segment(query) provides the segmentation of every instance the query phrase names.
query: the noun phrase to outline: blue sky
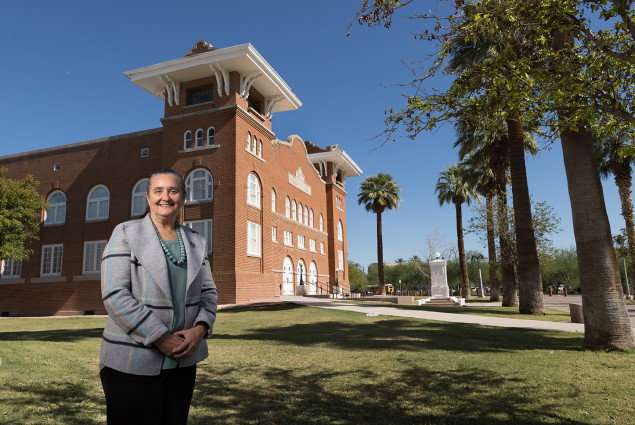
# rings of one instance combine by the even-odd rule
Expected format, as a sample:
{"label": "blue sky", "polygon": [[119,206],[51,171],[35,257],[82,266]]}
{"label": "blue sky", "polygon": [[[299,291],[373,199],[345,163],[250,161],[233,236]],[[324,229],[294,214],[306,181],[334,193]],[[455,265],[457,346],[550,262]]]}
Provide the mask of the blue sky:
{"label": "blue sky", "polygon": [[[273,130],[281,140],[294,133],[321,146],[337,144],[348,153],[365,172],[361,177],[347,179],[347,210],[349,259],[367,265],[376,260],[376,218],[356,203],[359,184],[365,176],[388,172],[401,187],[403,201],[399,209],[383,216],[384,258],[387,262],[416,255],[427,257],[426,237],[434,230],[445,236],[447,246],[456,243],[455,209],[450,205],[439,207],[433,190],[440,171],[456,160],[453,129],[449,126],[419,136],[415,141],[405,138],[381,146],[373,137],[382,131],[386,108],[402,108],[407,89],[397,84],[408,82],[412,75],[406,66],[434,52],[434,45],[412,39],[421,22],[399,17],[390,29],[353,26],[349,37],[347,31],[361,0],[330,0],[311,2],[285,0],[268,2],[245,0],[238,2],[216,1],[69,1],[25,0],[3,4],[0,25],[2,100],[0,104],[0,156],[158,127],[164,110],[161,101],[128,81],[123,72],[180,57],[201,39],[221,48],[251,42],[303,102],[301,109],[273,115]],[[527,163],[530,192],[537,201],[548,201],[562,220],[562,232],[553,236],[556,247],[574,246],[569,200],[560,146],[558,142]],[[623,226],[617,191],[612,179],[604,182],[606,205],[614,234]],[[476,236],[466,236],[466,248],[483,250]],[[472,213],[464,207],[464,224]],[[440,86],[448,82],[440,79],[429,83]],[[433,7],[437,2],[419,2]]]}

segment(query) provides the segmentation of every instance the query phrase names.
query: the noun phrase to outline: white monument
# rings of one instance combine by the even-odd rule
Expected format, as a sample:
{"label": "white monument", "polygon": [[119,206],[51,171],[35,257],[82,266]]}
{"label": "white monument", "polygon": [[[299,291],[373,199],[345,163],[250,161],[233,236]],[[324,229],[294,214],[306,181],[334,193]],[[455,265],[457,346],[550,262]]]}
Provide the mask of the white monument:
{"label": "white monument", "polygon": [[445,259],[441,258],[439,253],[437,252],[434,259],[429,260],[431,281],[431,297],[418,300],[417,302],[419,305],[426,304],[463,306],[465,302],[465,298],[449,297],[449,289],[447,281],[447,263]]}

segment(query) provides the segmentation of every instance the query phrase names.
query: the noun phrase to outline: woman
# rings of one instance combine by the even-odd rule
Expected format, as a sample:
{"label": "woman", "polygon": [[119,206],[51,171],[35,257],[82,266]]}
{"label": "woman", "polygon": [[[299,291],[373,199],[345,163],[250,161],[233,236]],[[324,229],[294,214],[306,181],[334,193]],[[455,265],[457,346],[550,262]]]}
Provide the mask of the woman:
{"label": "woman", "polygon": [[119,224],[114,230],[102,256],[101,280],[102,294],[108,317],[102,340],[100,358],[100,374],[106,399],[108,424],[186,424],[196,376],[196,364],[209,356],[205,339],[210,336],[216,315],[217,293],[206,254],[205,239],[189,228],[178,224],[177,215],[183,206],[186,194],[183,179],[174,170],[165,169],[155,173],[150,177],[146,194],[150,211],[144,218]]}

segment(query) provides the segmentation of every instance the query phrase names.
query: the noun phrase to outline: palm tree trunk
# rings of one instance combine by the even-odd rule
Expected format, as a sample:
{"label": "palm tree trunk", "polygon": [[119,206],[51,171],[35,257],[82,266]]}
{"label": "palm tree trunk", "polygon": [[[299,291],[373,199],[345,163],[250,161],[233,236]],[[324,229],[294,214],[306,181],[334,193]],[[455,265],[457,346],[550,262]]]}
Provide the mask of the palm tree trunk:
{"label": "palm tree trunk", "polygon": [[632,181],[631,174],[631,168],[630,164],[623,164],[624,169],[622,170],[613,169],[612,171],[615,177],[615,183],[618,188],[621,204],[622,214],[625,221],[625,226],[628,244],[628,251],[632,272],[631,280],[635,278],[635,229],[633,217],[633,209],[631,193],[631,185]]}
{"label": "palm tree trunk", "polygon": [[509,143],[510,164],[515,224],[516,245],[518,257],[519,303],[519,310],[521,314],[527,314],[544,315],[543,289],[531,211],[530,197],[528,187],[525,162],[524,135],[522,125],[518,119],[507,119]]}
{"label": "palm tree trunk", "polygon": [[455,202],[456,210],[457,234],[457,240],[459,256],[459,261],[462,292],[463,297],[467,299],[471,298],[471,288],[469,282],[468,270],[467,265],[464,244],[462,221],[462,210],[460,202]]}
{"label": "palm tree trunk", "polygon": [[381,213],[377,213],[377,246],[378,268],[378,293],[385,296],[385,283],[384,272],[383,251],[382,228],[382,222]]}
{"label": "palm tree trunk", "polygon": [[492,194],[490,193],[485,196],[486,200],[486,213],[487,215],[486,219],[488,252],[490,296],[490,301],[499,301],[500,297],[499,289],[498,266],[496,259],[496,249],[494,223],[494,216]]}
{"label": "palm tree trunk", "polygon": [[635,341],[625,305],[616,256],[613,246],[609,221],[607,216],[602,188],[593,145],[593,138],[589,129],[579,127],[577,131],[571,130],[561,131],[562,148],[572,212],[582,295],[585,330],[584,347],[591,349],[612,349],[635,348]]}
{"label": "palm tree trunk", "polygon": [[[600,179],[592,132],[581,124],[572,130],[567,123],[569,117],[566,111],[561,110],[557,113],[562,124],[561,141],[571,207],[582,295],[585,331],[583,347],[591,349],[610,349],[635,348],[635,341],[624,300],[622,286]],[[552,46],[556,52],[573,43],[573,33],[555,32]],[[576,70],[565,70],[572,73]]]}

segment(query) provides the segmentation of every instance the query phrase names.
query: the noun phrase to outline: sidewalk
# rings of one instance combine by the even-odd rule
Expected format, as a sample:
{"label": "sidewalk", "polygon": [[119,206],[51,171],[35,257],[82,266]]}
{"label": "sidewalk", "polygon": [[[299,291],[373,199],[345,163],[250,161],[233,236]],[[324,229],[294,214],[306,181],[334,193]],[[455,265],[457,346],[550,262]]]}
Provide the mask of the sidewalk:
{"label": "sidewalk", "polygon": [[391,316],[414,318],[438,321],[484,325],[488,326],[517,328],[539,330],[549,330],[584,333],[584,325],[582,324],[563,322],[555,322],[521,319],[507,319],[503,318],[449,313],[444,313],[422,310],[409,310],[390,307],[367,305],[348,304],[343,302],[334,302],[330,299],[304,297],[298,296],[283,296],[281,300],[298,304],[330,309],[353,311],[366,314],[375,314]]}

